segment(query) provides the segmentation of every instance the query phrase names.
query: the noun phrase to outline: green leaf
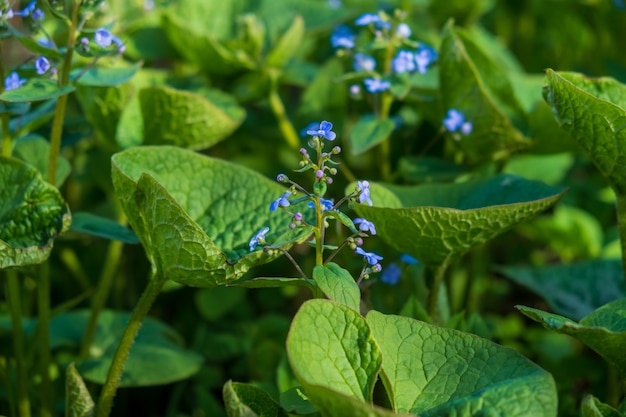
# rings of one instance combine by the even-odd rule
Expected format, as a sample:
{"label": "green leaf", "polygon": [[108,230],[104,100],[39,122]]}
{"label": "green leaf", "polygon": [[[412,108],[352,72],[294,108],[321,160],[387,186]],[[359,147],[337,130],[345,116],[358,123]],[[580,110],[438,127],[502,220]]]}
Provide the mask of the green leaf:
{"label": "green leaf", "polygon": [[315,285],[315,281],[303,278],[290,278],[268,277],[257,278],[229,283],[228,286],[233,286],[247,288],[273,288],[293,286],[304,287],[311,289],[313,289]]}
{"label": "green leaf", "polygon": [[349,307],[359,312],[360,307],[360,290],[354,279],[349,272],[338,265],[331,262],[326,265],[316,265],[313,270],[313,278],[323,293],[331,299]]}
{"label": "green leaf", "polygon": [[134,64],[122,67],[104,67],[100,66],[92,67],[83,73],[83,69],[77,69],[71,72],[70,78],[74,79],[80,75],[80,77],[77,82],[77,85],[97,87],[111,87],[123,84],[130,80],[139,70],[143,64],[142,61]]}
{"label": "green leaf", "polygon": [[[181,336],[168,326],[151,317],[146,317],[132,347],[122,375],[120,386],[131,387],[161,385],[185,379],[193,375],[200,370],[203,360],[199,354],[183,348]],[[100,313],[94,340],[90,352],[90,358],[78,363],[77,367],[84,379],[100,384],[104,383],[115,351],[131,314],[106,310]],[[51,348],[55,349],[64,346],[79,346],[82,340],[90,312],[86,310],[79,310],[57,315],[50,323]]]}
{"label": "green leaf", "polygon": [[259,388],[249,384],[239,383],[228,381],[223,387],[223,397],[227,413],[229,417],[287,417],[285,411],[271,398],[269,394]]}
{"label": "green leaf", "polygon": [[310,397],[316,386],[324,387],[334,392],[366,402],[371,401],[373,389],[382,360],[380,352],[366,321],[357,311],[343,305],[331,301],[315,299],[305,302],[296,314],[292,322],[287,339],[287,352],[289,361],[296,376],[304,388],[304,392],[318,409],[324,409],[319,407],[318,398]]}
{"label": "green leaf", "polygon": [[401,158],[399,162],[398,170],[407,181],[414,183],[451,181],[457,178],[466,172],[465,167],[436,157],[431,157],[427,156],[421,157],[406,156]]}
{"label": "green leaf", "polygon": [[[530,181],[511,175],[500,175],[492,178],[452,184],[428,184],[409,187],[371,184],[373,207],[363,204],[355,205],[355,212],[374,223],[379,236],[389,245],[418,259],[425,264],[439,265],[453,258],[459,257],[473,247],[481,244],[519,223],[528,220],[556,203],[565,194],[562,188],[551,187],[536,181]],[[396,196],[395,200],[388,196],[389,191]],[[382,201],[376,198],[381,195],[387,195]]]}
{"label": "green leaf", "polygon": [[563,181],[574,162],[574,158],[572,154],[568,153],[558,153],[560,154],[538,155],[523,155],[515,156],[509,159],[503,172],[516,175],[521,176],[527,179],[538,180],[550,185],[555,185]]}
{"label": "green leaf", "polygon": [[308,414],[312,414],[317,411],[304,394],[300,386],[296,386],[280,394],[280,406],[289,413],[299,415]]}
{"label": "green leaf", "polygon": [[624,285],[622,262],[618,260],[596,260],[580,263],[563,265],[536,267],[521,267],[517,266],[505,267],[498,267],[497,270],[517,283],[531,290],[545,299],[552,310],[559,314],[578,320],[589,314],[603,305],[618,298],[626,296]]}
{"label": "green leaf", "polygon": [[66,397],[66,417],[90,417],[94,415],[95,411],[95,404],[82,378],[76,369],[74,363],[70,363],[66,370],[66,383],[65,387]]}
{"label": "green leaf", "polygon": [[558,73],[548,69],[544,91],[544,98],[551,107],[558,123],[570,134],[589,156],[598,169],[616,191],[618,195],[626,195],[626,171],[622,168],[626,162],[626,130],[623,126],[626,122],[626,86],[610,78],[590,79],[575,73]]}
{"label": "green leaf", "polygon": [[393,120],[380,120],[372,116],[366,116],[361,117],[359,121],[353,126],[350,135],[350,139],[351,151],[354,155],[358,155],[379,144],[389,137],[395,126]]}
{"label": "green leaf", "polygon": [[582,417],[623,417],[623,414],[617,410],[603,403],[592,395],[587,395],[583,400],[581,406],[581,411]]}
{"label": "green leaf", "polygon": [[[16,141],[14,145],[13,152],[14,157],[23,161],[36,168],[42,176],[47,178],[48,172],[50,148],[49,142],[41,136],[32,134],[21,138]],[[57,161],[57,168],[55,186],[61,186],[72,170],[69,162],[64,156],[59,155]]]}
{"label": "green leaf", "polygon": [[57,83],[53,80],[40,78],[34,78],[29,80],[24,84],[18,88],[3,92],[0,96],[0,101],[11,102],[27,102],[45,100],[55,98],[73,92],[75,88],[71,86],[58,87]]}
{"label": "green leaf", "polygon": [[244,167],[178,148],[163,146],[131,148],[112,157],[113,184],[131,225],[144,246],[153,265],[170,279],[185,285],[209,287],[237,280],[253,266],[266,263],[278,257],[280,253],[269,255],[259,248],[250,253],[249,240],[264,227],[269,227],[268,242],[282,240],[287,248],[293,243],[305,241],[311,232],[301,229],[289,230],[290,218],[282,213],[269,211],[270,203],[285,191],[283,187]]}
{"label": "green leaf", "polygon": [[204,319],[210,321],[216,321],[220,319],[228,313],[245,302],[245,297],[246,293],[244,289],[238,288],[215,287],[202,289],[196,292],[195,297],[195,302],[197,310]]}
{"label": "green leaf", "polygon": [[468,156],[474,162],[505,158],[511,153],[529,146],[531,142],[525,138],[520,129],[525,130],[527,122],[525,114],[521,106],[517,101],[506,71],[492,61],[472,39],[469,34],[448,24],[444,31],[439,59],[441,95],[443,107],[442,120],[447,111],[454,108],[462,112],[467,120],[474,126],[470,135],[451,134],[456,143]]}
{"label": "green leaf", "polygon": [[38,55],[40,55],[50,59],[58,60],[62,60],[64,56],[59,50],[46,47],[42,45],[38,42],[32,36],[28,36],[22,33],[11,25],[6,25],[6,28],[10,31],[14,38],[24,45],[28,50]]}
{"label": "green leaf", "polygon": [[41,263],[49,256],[55,238],[69,228],[71,217],[69,210],[60,193],[56,188],[45,181],[37,170],[21,161],[12,158],[0,157],[0,269],[11,267],[32,265]]}
{"label": "green leaf", "polygon": [[139,240],[133,231],[113,220],[90,213],[86,212],[75,212],[73,215],[71,230],[78,232],[111,240],[117,240],[129,244],[138,244]]}
{"label": "green leaf", "polygon": [[387,315],[371,310],[366,317],[383,355],[382,379],[395,411],[415,413],[423,417],[431,417],[445,415],[464,415],[557,416],[557,396],[556,387],[551,375],[515,351],[471,334],[436,326],[405,317]]}
{"label": "green leaf", "polygon": [[611,364],[618,367],[622,372],[626,372],[626,357],[623,353],[626,342],[626,298],[621,298],[603,306],[586,316],[578,323],[562,316],[523,306],[516,306],[523,314],[540,323],[546,328],[575,337],[599,354]]}
{"label": "green leaf", "polygon": [[301,45],[305,30],[304,25],[304,21],[301,16],[296,16],[291,25],[278,41],[272,50],[267,55],[265,65],[268,67],[279,68],[283,68],[296,53],[301,46]]}
{"label": "green leaf", "polygon": [[[167,87],[150,87],[140,90],[139,97],[144,123],[144,144],[169,144],[192,149],[205,149],[226,138],[242,123],[245,117],[244,109],[235,105],[231,99],[228,106],[221,106],[198,94],[186,91],[177,90]],[[220,98],[225,101],[225,94],[221,94]]]}

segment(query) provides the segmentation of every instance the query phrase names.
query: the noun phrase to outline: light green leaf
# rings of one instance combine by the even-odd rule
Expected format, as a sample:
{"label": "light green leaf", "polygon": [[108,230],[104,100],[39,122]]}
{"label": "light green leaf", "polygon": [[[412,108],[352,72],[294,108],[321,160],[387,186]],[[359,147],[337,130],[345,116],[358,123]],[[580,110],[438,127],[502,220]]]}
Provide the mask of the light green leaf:
{"label": "light green leaf", "polygon": [[559,154],[539,155],[523,155],[515,156],[509,159],[503,172],[516,175],[521,176],[527,179],[538,180],[550,185],[555,185],[563,181],[574,162],[574,158],[572,154],[568,153],[557,153]]}
{"label": "light green leaf", "polygon": [[[162,86],[145,88],[139,91],[139,97],[144,123],[144,144],[169,144],[192,149],[205,149],[226,138],[242,123],[245,117],[244,109],[235,105],[233,99],[229,100],[228,106],[220,105],[198,94]],[[225,100],[226,94],[220,94],[220,99]]]}
{"label": "light green leaf", "polygon": [[267,55],[265,64],[267,67],[280,68],[284,67],[288,62],[296,53],[301,45],[305,30],[304,21],[301,16],[296,16],[291,25],[278,41],[272,50]]}
{"label": "light green leaf", "polygon": [[379,144],[389,137],[394,128],[394,123],[392,119],[380,120],[371,116],[363,116],[352,128],[350,135],[350,139],[351,151],[354,155],[358,155]]}
{"label": "light green leaf", "polygon": [[527,123],[525,113],[516,99],[506,71],[491,60],[473,40],[469,34],[448,24],[444,31],[439,59],[440,73],[441,98],[443,106],[442,121],[448,109],[456,109],[462,112],[467,120],[473,124],[472,134],[466,135],[452,134],[457,144],[473,162],[505,158],[511,153],[529,146],[531,142],[525,138],[520,129],[525,130]]}
{"label": "light green leaf", "polygon": [[[556,203],[564,194],[563,189],[550,186],[511,175],[500,175],[489,179],[476,180],[453,184],[431,184],[409,187],[373,184],[371,188],[373,207],[363,204],[356,205],[355,210],[360,216],[366,218],[375,224],[379,236],[388,244],[401,252],[409,254],[426,264],[438,265],[463,254],[473,247],[489,240],[520,222],[528,220]],[[395,195],[397,200],[390,199],[378,200],[376,196],[390,191]],[[402,203],[402,207],[397,206],[398,201]],[[387,191],[378,191],[384,187]]]}
{"label": "light green leaf", "polygon": [[360,290],[354,279],[349,272],[338,265],[331,262],[326,265],[316,265],[313,270],[313,278],[323,293],[331,299],[349,307],[359,312],[360,307]]}
{"label": "light green leaf", "polygon": [[550,374],[528,360],[517,352],[471,334],[432,325],[406,317],[387,315],[371,310],[366,317],[383,355],[382,379],[395,411],[416,413],[422,417],[447,416],[491,415],[553,417],[557,412],[557,394],[555,384]]}
{"label": "light green leaf", "polygon": [[70,363],[66,370],[66,382],[65,386],[66,398],[66,417],[90,417],[94,415],[95,411],[95,404],[82,378],[76,369],[74,363]]}
{"label": "light green leaf", "polygon": [[[38,135],[33,134],[21,138],[16,141],[14,145],[13,152],[14,157],[23,161],[36,168],[42,176],[47,178],[48,172],[50,148],[49,141]],[[57,161],[57,168],[55,186],[61,186],[72,170],[69,161],[63,155],[59,155]]]}
{"label": "light green leaf", "polygon": [[223,387],[223,397],[227,413],[229,417],[287,417],[287,413],[271,398],[269,394],[259,388],[249,384],[239,383],[228,381]]}
{"label": "light green leaf", "polygon": [[574,337],[593,349],[611,364],[618,367],[622,372],[626,372],[626,357],[623,352],[626,344],[626,298],[621,298],[603,306],[581,319],[579,323],[564,317],[525,306],[516,306],[523,314],[540,323],[545,327]]}
{"label": "light green leaf", "polygon": [[86,212],[75,212],[73,215],[71,230],[111,240],[117,240],[129,244],[138,244],[139,240],[133,231],[113,220],[90,213]]}
{"label": "light green leaf", "polygon": [[[148,316],[144,321],[132,347],[122,375],[120,386],[129,387],[161,385],[185,379],[199,371],[203,361],[199,354],[183,348],[181,336],[168,326]],[[107,310],[100,313],[94,340],[90,350],[90,358],[78,363],[77,367],[84,379],[100,384],[104,384],[114,353],[131,314]],[[58,315],[53,318],[50,325],[51,347],[53,349],[64,346],[80,346],[89,315],[88,310],[78,310]]]}
{"label": "light green leaf", "polygon": [[587,395],[583,400],[581,406],[581,411],[582,417],[623,417],[623,414],[617,410],[603,403],[592,395]]}
{"label": "light green leaf", "polygon": [[60,193],[56,188],[45,181],[37,170],[21,161],[12,158],[0,157],[0,269],[38,264],[48,258],[55,238],[69,228],[71,217],[69,210]]}
{"label": "light green leaf", "polygon": [[142,61],[134,64],[122,67],[106,67],[100,66],[92,67],[83,73],[82,74],[83,69],[77,69],[71,72],[70,76],[73,80],[80,75],[80,77],[77,82],[77,85],[97,87],[111,87],[126,83],[128,81],[137,73],[143,64]]}
{"label": "light green leaf", "polygon": [[618,298],[626,296],[624,285],[622,262],[618,260],[597,260],[587,262],[563,265],[536,267],[522,267],[518,266],[504,267],[498,267],[497,270],[517,283],[531,290],[545,299],[552,310],[559,314],[578,320],[589,314],[603,305]]}
{"label": "light green leaf", "polygon": [[0,101],[11,102],[27,102],[45,100],[55,98],[72,92],[75,88],[71,86],[58,87],[57,83],[53,80],[40,78],[32,78],[20,87],[4,92],[0,95]]}
{"label": "light green leaf", "polygon": [[626,170],[622,169],[626,162],[626,94],[626,86],[610,78],[590,79],[575,73],[558,73],[548,69],[544,91],[544,98],[551,107],[558,122],[577,142],[589,156],[598,169],[616,191],[618,195],[626,195]]}
{"label": "light green leaf", "polygon": [[304,388],[304,392],[318,409],[323,409],[318,402],[319,398],[310,396],[317,385],[336,393],[367,402],[371,401],[373,389],[382,360],[378,346],[372,337],[371,331],[365,319],[356,311],[343,305],[331,301],[315,299],[305,302],[294,317],[287,339],[287,352],[289,361],[296,376]]}
{"label": "light green leaf", "polygon": [[264,227],[270,227],[266,240],[271,243],[280,239],[288,249],[291,243],[305,240],[311,233],[303,229],[289,230],[290,217],[278,211],[270,213],[269,205],[285,191],[283,187],[241,166],[178,148],[163,146],[131,148],[112,157],[113,184],[131,225],[144,246],[151,261],[160,273],[181,284],[204,287],[211,287],[238,279],[253,266],[268,262],[278,257],[281,253],[269,255],[259,248],[250,253],[249,240]]}

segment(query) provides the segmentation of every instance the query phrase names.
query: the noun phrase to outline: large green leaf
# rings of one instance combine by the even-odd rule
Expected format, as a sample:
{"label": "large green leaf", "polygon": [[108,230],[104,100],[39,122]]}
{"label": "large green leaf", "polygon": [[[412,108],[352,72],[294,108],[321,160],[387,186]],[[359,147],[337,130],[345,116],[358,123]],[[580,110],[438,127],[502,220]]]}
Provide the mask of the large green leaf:
{"label": "large green leaf", "polygon": [[338,265],[332,262],[326,265],[316,265],[313,270],[313,278],[321,290],[331,299],[347,306],[359,312],[360,300],[360,290],[354,279],[349,272]]}
{"label": "large green leaf", "polygon": [[249,384],[239,383],[228,381],[223,388],[223,396],[227,413],[229,417],[287,417],[287,413],[271,398],[269,394],[259,388]]}
{"label": "large green leaf", "polygon": [[94,415],[95,409],[95,404],[82,378],[76,369],[74,363],[70,363],[66,370],[66,384],[65,388],[66,394],[66,417],[90,417]]}
{"label": "large green leaf", "polygon": [[577,142],[589,156],[599,170],[606,178],[619,195],[626,195],[626,172],[623,168],[626,163],[626,97],[626,86],[610,78],[589,79],[580,74],[572,73],[558,73],[548,69],[544,91],[544,98],[552,108],[558,122]]}
{"label": "large green leaf", "polygon": [[139,91],[139,97],[144,123],[144,144],[168,144],[193,149],[203,149],[211,146],[229,136],[243,121],[245,117],[245,111],[231,100],[224,94],[213,93],[213,97],[219,97],[217,102],[198,94],[162,86],[145,88]]}
{"label": "large green leaf", "polygon": [[623,414],[617,410],[601,402],[596,398],[592,395],[587,395],[583,400],[581,406],[581,413],[582,417],[623,417]]}
{"label": "large green leaf", "polygon": [[[355,205],[356,213],[375,224],[379,236],[391,246],[418,259],[425,264],[442,264],[452,258],[460,256],[476,245],[480,245],[516,224],[529,219],[555,204],[565,194],[562,188],[551,187],[536,181],[531,181],[512,175],[500,175],[492,178],[445,185],[431,184],[409,187],[372,184],[373,207],[363,204]],[[390,191],[395,197],[389,196]]]}
{"label": "large green leaf", "polygon": [[[13,156],[23,161],[36,168],[40,172],[43,177],[47,177],[49,164],[50,145],[48,141],[39,135],[32,134],[19,139],[14,143]],[[55,186],[61,186],[72,170],[69,162],[64,156],[59,155],[57,161],[57,168]]]}
{"label": "large green leaf", "polygon": [[75,88],[72,86],[59,87],[55,81],[49,79],[39,78],[32,78],[18,88],[3,92],[0,96],[0,101],[11,102],[27,102],[45,100],[55,98],[72,92]]}
{"label": "large green leaf", "polygon": [[474,162],[507,157],[510,153],[529,146],[531,142],[525,138],[521,131],[525,130],[527,121],[523,109],[516,99],[506,71],[489,58],[464,30],[455,28],[449,23],[444,32],[439,60],[440,70],[441,99],[444,106],[442,116],[450,109],[456,109],[462,112],[467,120],[474,126],[470,135],[454,135],[458,145],[468,156]]}
{"label": "large green leaf", "polygon": [[622,373],[626,372],[626,355],[624,355],[624,346],[626,346],[626,298],[621,298],[601,307],[577,322],[561,316],[525,306],[516,306],[523,314],[540,323],[545,327],[575,337],[597,352],[609,362],[619,368]]}
{"label": "large green leaf", "polygon": [[252,266],[268,262],[281,254],[269,254],[259,249],[249,252],[249,240],[264,227],[269,227],[270,231],[266,237],[270,243],[279,240],[287,243],[304,240],[310,234],[300,229],[289,230],[291,218],[280,211],[269,212],[270,203],[285,191],[283,187],[241,166],[178,148],[164,146],[132,148],[112,156],[112,172],[114,188],[128,216],[129,222],[144,246],[151,261],[160,273],[179,283],[192,286],[209,287],[238,279]]}
{"label": "large green leaf", "polygon": [[[161,385],[184,379],[198,372],[204,359],[198,354],[182,347],[182,337],[168,326],[153,318],[146,317],[132,347],[122,375],[120,387]],[[84,379],[101,384],[105,381],[115,351],[131,314],[105,310],[99,316],[97,329],[90,351],[91,357],[75,365]],[[86,309],[60,314],[52,319],[50,325],[50,344],[53,349],[64,346],[77,347],[81,343],[90,313]]]}
{"label": "large green leaf", "polygon": [[45,181],[37,170],[21,161],[12,158],[0,157],[0,269],[11,267],[31,265],[43,262],[49,255],[56,237],[69,228],[71,217],[69,210],[60,193],[56,188]]}
{"label": "large green leaf", "polygon": [[406,317],[387,315],[371,310],[366,317],[383,355],[382,379],[389,394],[394,411],[417,413],[422,417],[496,415],[511,417],[520,416],[551,417],[557,414],[557,398],[556,387],[551,375],[515,351],[468,333],[436,326]]}
{"label": "large green leaf", "polygon": [[382,360],[378,346],[372,337],[371,331],[366,321],[357,311],[332,301],[315,299],[303,304],[293,319],[287,339],[287,354],[293,371],[304,388],[305,394],[310,397],[311,402],[319,409],[319,397],[312,395],[316,386],[365,402],[371,402],[373,389]]}

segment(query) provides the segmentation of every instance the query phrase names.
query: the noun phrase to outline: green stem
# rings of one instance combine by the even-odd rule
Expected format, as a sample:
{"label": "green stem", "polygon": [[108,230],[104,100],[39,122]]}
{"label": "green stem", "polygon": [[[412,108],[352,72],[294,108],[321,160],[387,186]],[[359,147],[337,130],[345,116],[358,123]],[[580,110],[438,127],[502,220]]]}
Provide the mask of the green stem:
{"label": "green stem", "polygon": [[427,305],[427,310],[429,315],[435,324],[442,324],[442,320],[440,312],[438,310],[438,304],[440,289],[443,282],[448,263],[446,260],[445,262],[439,265],[426,265],[425,267],[426,281],[429,287],[429,291]]}
{"label": "green stem", "polygon": [[10,121],[10,115],[7,113],[3,113],[2,116],[2,156],[11,157],[12,153],[12,148],[13,144],[9,125]]}
{"label": "green stem", "polygon": [[40,392],[41,396],[40,413],[41,417],[51,417],[53,405],[53,389],[50,377],[50,330],[50,274],[48,261],[40,264],[40,274],[37,287],[38,309],[38,341],[41,378],[41,388]]}
{"label": "green stem", "polygon": [[[390,135],[381,142],[380,151],[380,158],[381,174],[383,179],[389,179],[391,175],[391,152]],[[386,121],[389,117],[391,106],[393,102],[393,97],[389,91],[383,91],[380,96],[381,100],[380,110],[377,118],[382,121]],[[387,47],[385,52],[384,71],[387,74],[391,74],[391,69],[394,50],[394,43],[391,39],[387,44]]]}
{"label": "green stem", "polygon": [[624,267],[624,277],[626,281],[626,195],[621,195],[616,191],[618,218],[619,230],[622,252],[622,260]]}
{"label": "green stem", "polygon": [[300,141],[297,132],[290,121],[282,101],[278,93],[278,74],[273,72],[269,74],[270,78],[269,103],[272,110],[277,120],[283,136],[289,146],[295,150],[300,149]]}
{"label": "green stem", "polygon": [[[58,156],[60,151],[63,126],[68,99],[68,94],[64,94],[58,98],[54,118],[52,124],[50,138],[50,148],[48,176],[48,182],[52,184],[56,184],[56,177]],[[71,23],[68,36],[67,50],[58,83],[59,87],[66,86],[68,83],[75,40],[76,26],[77,28],[79,7],[74,0],[72,4],[73,9]]]}
{"label": "green stem", "polygon": [[96,410],[96,417],[108,417],[111,411],[114,397],[118,388],[124,366],[130,352],[131,347],[144,319],[161,290],[166,280],[164,276],[157,273],[149,282],[134,310],[124,331],[114,356],[105,382],[99,398]]}
{"label": "green stem", "polygon": [[7,281],[7,303],[10,311],[12,324],[13,344],[14,354],[17,366],[17,384],[18,412],[20,417],[31,417],[30,404],[28,394],[28,378],[24,354],[24,337],[21,319],[22,313],[20,287],[17,272],[11,268],[6,271]]}

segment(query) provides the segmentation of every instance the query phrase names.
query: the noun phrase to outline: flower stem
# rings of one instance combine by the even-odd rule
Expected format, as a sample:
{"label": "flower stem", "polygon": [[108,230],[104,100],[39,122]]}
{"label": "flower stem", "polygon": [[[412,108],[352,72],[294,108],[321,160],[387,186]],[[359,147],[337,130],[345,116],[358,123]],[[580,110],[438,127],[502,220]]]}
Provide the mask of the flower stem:
{"label": "flower stem", "polygon": [[279,126],[285,140],[290,147],[296,150],[300,149],[300,142],[298,135],[289,118],[283,103],[278,93],[278,74],[275,72],[270,72],[270,82],[269,101],[272,111],[277,119]]}
{"label": "flower stem", "polygon": [[20,287],[17,272],[13,269],[6,270],[7,284],[7,303],[11,314],[13,341],[13,346],[17,369],[17,386],[18,408],[18,413],[20,417],[30,417],[31,414],[28,393],[28,378],[24,354],[24,337],[21,319],[21,300]]}
{"label": "flower stem", "polygon": [[[63,126],[68,98],[68,94],[64,94],[58,98],[54,118],[52,124],[50,138],[50,150],[48,172],[48,182],[52,184],[56,184],[56,176],[58,156],[60,151]],[[78,22],[78,16],[79,6],[76,1],[72,1],[72,14],[71,23],[68,36],[67,50],[65,54],[64,61],[59,80],[59,87],[66,86],[68,83],[71,66],[76,30]]]}
{"label": "flower stem", "polygon": [[12,148],[13,144],[9,125],[10,119],[10,115],[7,113],[3,113],[1,117],[2,117],[2,156],[11,157],[12,153]]}
{"label": "flower stem", "polygon": [[449,262],[445,261],[439,265],[426,265],[425,267],[426,281],[429,287],[429,291],[427,305],[427,312],[435,324],[442,324],[442,320],[441,313],[438,309],[438,304],[440,289],[443,282],[446,270]]}
{"label": "flower stem", "polygon": [[161,290],[167,278],[158,273],[150,279],[150,280],[135,308],[124,331],[114,356],[105,382],[102,389],[98,402],[96,410],[96,417],[108,417],[111,411],[115,394],[119,385],[124,366],[135,338],[141,326],[142,322]]}
{"label": "flower stem", "polygon": [[45,417],[51,417],[53,405],[53,388],[50,376],[50,315],[50,273],[48,261],[44,261],[40,266],[40,271],[37,289],[38,317],[38,340],[41,381],[41,395],[40,416]]}

